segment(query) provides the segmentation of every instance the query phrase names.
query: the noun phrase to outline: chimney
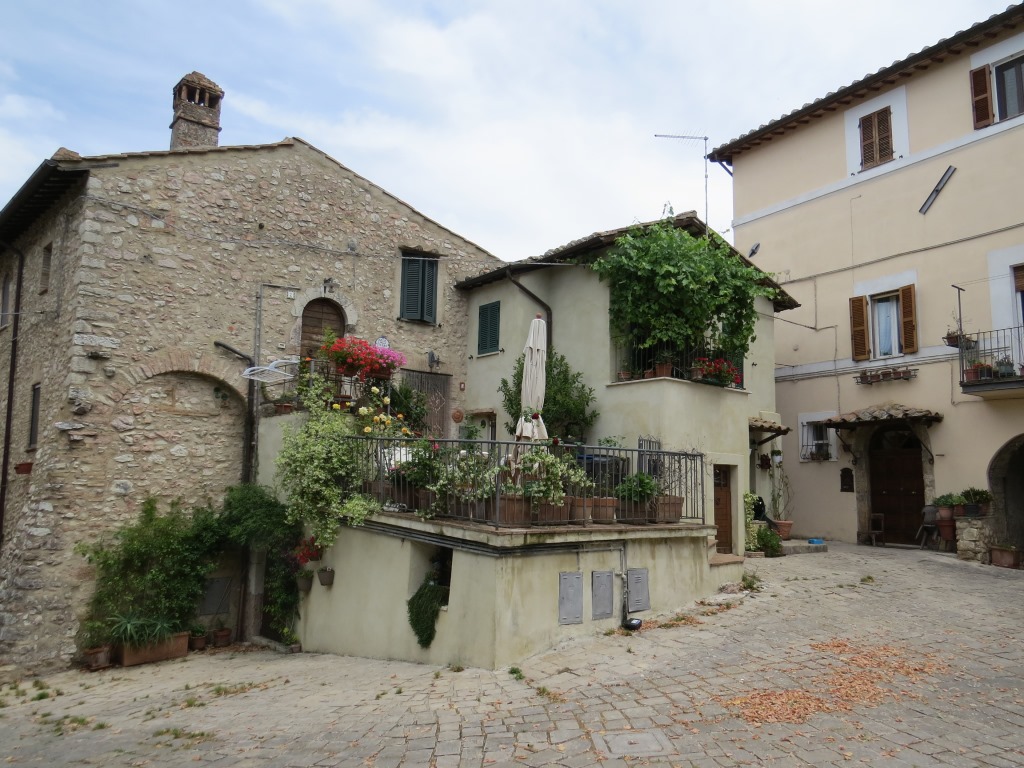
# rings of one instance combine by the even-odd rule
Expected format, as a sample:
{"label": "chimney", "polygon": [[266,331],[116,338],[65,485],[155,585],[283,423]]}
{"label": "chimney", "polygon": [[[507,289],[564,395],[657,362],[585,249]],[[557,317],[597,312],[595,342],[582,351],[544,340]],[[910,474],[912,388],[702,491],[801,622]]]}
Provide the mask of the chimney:
{"label": "chimney", "polygon": [[224,92],[220,87],[200,73],[194,71],[181,79],[173,89],[173,119],[170,127],[172,131],[170,147],[171,150],[218,146],[218,137],[220,130],[220,110]]}

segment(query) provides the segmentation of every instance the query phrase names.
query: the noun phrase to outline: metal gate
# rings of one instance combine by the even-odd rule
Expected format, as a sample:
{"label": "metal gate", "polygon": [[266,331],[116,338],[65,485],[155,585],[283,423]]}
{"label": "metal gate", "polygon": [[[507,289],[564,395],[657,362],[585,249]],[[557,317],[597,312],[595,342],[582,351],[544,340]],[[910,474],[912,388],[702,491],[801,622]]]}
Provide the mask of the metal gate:
{"label": "metal gate", "polygon": [[426,423],[430,434],[434,436],[443,437],[447,435],[447,429],[450,418],[450,390],[451,374],[439,374],[417,371],[402,370],[402,381],[413,389],[424,393],[427,405]]}

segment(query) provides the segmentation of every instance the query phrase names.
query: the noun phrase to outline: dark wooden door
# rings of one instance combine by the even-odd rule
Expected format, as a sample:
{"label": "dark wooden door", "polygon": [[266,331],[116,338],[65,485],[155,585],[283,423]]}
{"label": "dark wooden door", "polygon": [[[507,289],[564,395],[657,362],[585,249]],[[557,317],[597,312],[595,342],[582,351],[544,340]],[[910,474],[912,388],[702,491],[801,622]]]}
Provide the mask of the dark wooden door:
{"label": "dark wooden door", "polygon": [[871,501],[871,514],[881,514],[884,528],[883,540],[887,543],[904,544],[913,544],[921,523],[924,503],[924,488],[921,447],[916,437],[910,432],[898,430],[877,433],[872,440],[870,455]]}
{"label": "dark wooden door", "polygon": [[732,518],[732,504],[730,482],[730,467],[726,465],[715,465],[713,470],[714,484],[714,518],[717,529],[717,548],[718,552],[733,553]]}
{"label": "dark wooden door", "polygon": [[315,356],[322,344],[325,332],[330,331],[337,337],[345,336],[345,320],[343,314],[332,301],[325,299],[314,299],[303,309],[301,339],[301,354],[305,357]]}

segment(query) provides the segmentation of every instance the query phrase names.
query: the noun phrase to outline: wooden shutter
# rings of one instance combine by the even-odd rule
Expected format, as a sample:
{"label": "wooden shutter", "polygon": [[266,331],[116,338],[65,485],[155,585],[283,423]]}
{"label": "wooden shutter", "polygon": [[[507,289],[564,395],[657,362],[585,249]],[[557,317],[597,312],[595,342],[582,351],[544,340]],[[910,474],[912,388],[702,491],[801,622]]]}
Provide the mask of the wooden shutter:
{"label": "wooden shutter", "polygon": [[883,109],[865,116],[861,118],[860,125],[862,156],[862,171],[889,161],[893,158],[891,109],[887,107]]}
{"label": "wooden shutter", "polygon": [[423,284],[423,301],[422,320],[431,323],[436,323],[436,302],[438,261],[435,259],[425,259],[421,261],[422,266]]}
{"label": "wooden shutter", "polygon": [[400,317],[404,319],[422,319],[422,306],[423,285],[422,274],[423,260],[415,258],[403,258],[401,294],[400,301]]}
{"label": "wooden shutter", "polygon": [[891,161],[893,158],[891,109],[887,107],[875,113],[876,123],[877,147],[877,163],[880,164]]}
{"label": "wooden shutter", "polygon": [[873,167],[877,164],[877,159],[875,143],[875,126],[874,115],[867,115],[861,118],[860,127],[862,154],[862,170]]}
{"label": "wooden shutter", "polygon": [[852,360],[857,361],[870,359],[870,338],[868,330],[868,299],[864,295],[850,298],[851,339],[852,353]]}
{"label": "wooden shutter", "polygon": [[1018,265],[1013,268],[1015,290],[1019,292],[1024,292],[1024,265]]}
{"label": "wooden shutter", "polygon": [[918,352],[918,346],[916,322],[916,308],[915,287],[913,284],[899,288],[900,326],[902,352],[906,354]]}
{"label": "wooden shutter", "polygon": [[978,129],[986,127],[992,124],[994,119],[993,104],[991,89],[991,78],[989,65],[985,65],[970,72],[970,79],[974,128]]}
{"label": "wooden shutter", "polygon": [[484,354],[497,352],[499,348],[500,302],[492,302],[479,307],[478,354]]}

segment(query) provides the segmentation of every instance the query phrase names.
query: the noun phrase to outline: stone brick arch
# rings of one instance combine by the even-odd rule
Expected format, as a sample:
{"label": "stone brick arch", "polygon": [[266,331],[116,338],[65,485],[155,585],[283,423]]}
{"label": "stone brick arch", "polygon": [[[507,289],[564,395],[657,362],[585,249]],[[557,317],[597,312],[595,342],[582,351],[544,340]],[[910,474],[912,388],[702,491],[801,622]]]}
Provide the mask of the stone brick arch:
{"label": "stone brick arch", "polygon": [[987,482],[993,497],[990,513],[994,516],[993,528],[997,535],[1020,547],[1024,547],[1024,433],[1011,439],[995,452],[987,471]]}
{"label": "stone brick arch", "polygon": [[116,404],[130,391],[141,383],[158,375],[176,372],[197,374],[212,379],[245,401],[247,396],[247,387],[240,375],[241,371],[239,362],[214,352],[198,352],[183,348],[168,348],[152,355],[123,373],[111,385],[106,398],[109,404]]}
{"label": "stone brick arch", "polygon": [[307,289],[298,294],[293,302],[291,311],[294,321],[288,335],[288,350],[290,354],[301,354],[303,314],[307,305],[316,300],[326,300],[335,305],[345,319],[345,335],[356,333],[359,315],[358,310],[354,303],[334,285],[331,291],[325,286]]}

